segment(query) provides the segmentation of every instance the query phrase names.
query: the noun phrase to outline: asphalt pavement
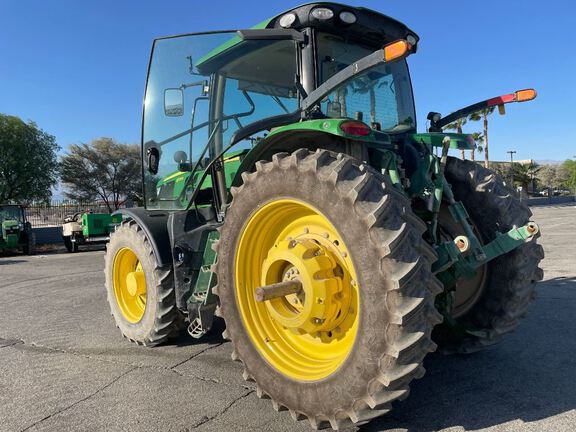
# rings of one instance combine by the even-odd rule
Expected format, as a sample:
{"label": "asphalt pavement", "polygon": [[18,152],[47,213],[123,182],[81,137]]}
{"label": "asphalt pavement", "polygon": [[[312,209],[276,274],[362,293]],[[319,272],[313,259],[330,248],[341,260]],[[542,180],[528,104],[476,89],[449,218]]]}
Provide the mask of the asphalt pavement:
{"label": "asphalt pavement", "polygon": [[[240,366],[230,359],[230,346],[216,331],[199,342],[184,334],[175,342],[151,349],[133,345],[121,337],[110,316],[104,288],[103,251],[86,251],[75,254],[57,253],[32,256],[0,256],[0,431],[310,431],[306,422],[294,422],[287,412],[276,413],[268,400],[258,400],[252,384],[243,381]],[[546,257],[542,263],[545,273],[544,279],[538,286],[538,296],[529,315],[520,328],[499,345],[474,355],[448,357],[433,353],[426,361],[426,376],[413,383],[410,398],[396,404],[392,413],[361,428],[365,432],[506,431],[576,431],[576,214],[576,205],[534,207],[534,219],[540,224]]]}

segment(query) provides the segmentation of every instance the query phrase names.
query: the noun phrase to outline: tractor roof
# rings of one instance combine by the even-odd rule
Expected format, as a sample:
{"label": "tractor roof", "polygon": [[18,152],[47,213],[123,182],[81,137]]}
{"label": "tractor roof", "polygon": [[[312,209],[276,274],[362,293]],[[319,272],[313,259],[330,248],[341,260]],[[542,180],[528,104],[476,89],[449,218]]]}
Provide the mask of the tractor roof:
{"label": "tractor roof", "polygon": [[[331,32],[336,31],[340,34],[344,33],[350,36],[355,36],[366,44],[380,46],[398,39],[405,39],[410,34],[418,40],[418,36],[404,24],[392,18],[373,10],[361,7],[355,7],[333,2],[315,2],[305,4],[286,11],[260,24],[265,26],[258,28],[281,28],[280,19],[285,15],[291,13],[295,15],[297,20],[289,27],[298,30],[308,27],[312,27]],[[317,19],[311,14],[312,10],[318,8],[329,8],[333,13],[333,18],[322,20]],[[347,24],[340,19],[341,12],[352,12],[357,20],[352,24]]]}
{"label": "tractor roof", "polygon": [[[337,3],[327,2],[313,2],[287,10],[254,26],[253,29],[274,29],[289,28],[297,30],[312,27],[323,31],[346,36],[351,43],[356,42],[370,46],[379,47],[399,39],[407,39],[409,35],[417,42],[419,37],[404,24],[394,19],[375,11],[366,8],[349,6]],[[235,36],[197,61],[196,66],[200,72],[207,73],[220,67],[228,62],[228,55],[234,52],[233,57],[237,57],[236,49],[242,47],[242,38]],[[314,17],[312,11],[319,8],[329,8],[333,14],[332,18],[321,20]],[[345,23],[340,17],[343,12],[352,13],[357,20],[351,24]],[[287,27],[282,27],[280,19],[290,14],[294,15],[293,22]],[[413,44],[415,50],[417,44]]]}

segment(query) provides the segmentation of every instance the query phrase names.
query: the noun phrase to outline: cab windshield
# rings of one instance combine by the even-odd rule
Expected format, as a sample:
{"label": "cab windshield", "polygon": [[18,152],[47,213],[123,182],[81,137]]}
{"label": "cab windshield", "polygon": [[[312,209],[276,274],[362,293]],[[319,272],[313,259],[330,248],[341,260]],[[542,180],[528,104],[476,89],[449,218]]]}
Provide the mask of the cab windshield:
{"label": "cab windshield", "polygon": [[[298,62],[295,42],[271,40],[242,41],[232,32],[189,35],[156,40],[154,44],[146,89],[143,132],[143,147],[146,207],[151,208],[176,209],[186,207],[195,188],[202,183],[195,203],[209,204],[214,193],[210,176],[204,176],[205,167],[229,145],[235,132],[242,127],[267,117],[294,112],[298,107],[298,94],[294,85]],[[226,188],[230,186],[241,158],[263,134],[259,132],[235,145],[224,157]],[[158,151],[159,159],[157,174],[150,173],[147,152]]]}
{"label": "cab windshield", "polygon": [[[411,86],[406,60],[399,60],[373,68],[338,87],[326,97],[322,104],[322,111],[326,116],[339,118],[344,117],[362,120],[376,129],[389,132],[397,132],[415,128],[415,111]],[[344,37],[325,33],[319,33],[317,39],[318,72],[321,82],[325,81],[351,64],[375,51],[377,48],[364,46],[354,42],[347,41]]]}
{"label": "cab windshield", "polygon": [[21,209],[19,206],[0,206],[0,224],[5,221],[16,221],[23,224],[23,217]]}

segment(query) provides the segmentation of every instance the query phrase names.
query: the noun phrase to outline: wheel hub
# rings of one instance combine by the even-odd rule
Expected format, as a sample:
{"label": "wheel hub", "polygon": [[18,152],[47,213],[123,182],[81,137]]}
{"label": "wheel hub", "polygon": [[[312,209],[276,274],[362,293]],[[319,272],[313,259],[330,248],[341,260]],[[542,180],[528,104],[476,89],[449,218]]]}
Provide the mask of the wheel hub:
{"label": "wheel hub", "polygon": [[266,306],[271,317],[277,322],[283,326],[298,332],[313,333],[332,330],[336,327],[343,316],[341,312],[344,306],[343,300],[349,296],[342,296],[343,284],[342,278],[337,276],[337,263],[326,248],[313,240],[305,238],[281,241],[270,250],[262,267],[262,284],[267,285],[288,280],[299,280],[302,284],[302,290],[297,293],[267,301]]}
{"label": "wheel hub", "polygon": [[145,274],[143,270],[142,265],[137,256],[130,248],[124,247],[119,250],[115,256],[113,262],[113,287],[117,305],[122,315],[128,322],[133,323],[139,322],[144,315],[146,307],[147,287]]}
{"label": "wheel hub", "polygon": [[143,271],[135,271],[129,272],[126,276],[126,281],[127,291],[130,296],[135,296],[140,295],[144,293],[144,288],[146,285],[144,273]]}
{"label": "wheel hub", "polygon": [[[292,378],[305,381],[311,381],[325,378],[338,369],[351,351],[357,334],[359,319],[359,290],[356,272],[347,246],[342,236],[325,216],[311,205],[295,199],[280,199],[266,203],[250,216],[243,229],[235,254],[235,294],[243,324],[254,346],[275,369]],[[295,281],[300,284],[288,284]]]}

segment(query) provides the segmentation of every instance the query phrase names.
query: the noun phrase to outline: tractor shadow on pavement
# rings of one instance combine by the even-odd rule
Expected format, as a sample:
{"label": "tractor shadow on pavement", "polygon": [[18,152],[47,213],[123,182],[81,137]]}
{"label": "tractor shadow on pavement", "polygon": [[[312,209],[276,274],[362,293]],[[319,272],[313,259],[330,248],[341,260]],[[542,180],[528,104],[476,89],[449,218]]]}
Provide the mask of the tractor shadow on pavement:
{"label": "tractor shadow on pavement", "polygon": [[15,264],[19,263],[26,262],[25,260],[17,259],[6,259],[2,256],[0,254],[0,265],[4,265]]}
{"label": "tractor shadow on pavement", "polygon": [[520,430],[522,422],[532,422],[561,414],[576,408],[576,356],[576,327],[573,320],[576,303],[576,277],[558,277],[541,282],[538,286],[538,298],[526,319],[514,333],[510,335],[500,344],[479,353],[469,355],[447,356],[433,354],[427,358],[425,365],[427,372],[423,379],[413,382],[411,395],[405,400],[396,404],[391,413],[361,428],[362,432],[388,431],[431,432],[459,426],[467,430],[474,430],[496,426],[516,421],[513,426],[499,426],[504,430]]}
{"label": "tractor shadow on pavement", "polygon": [[225,327],[224,321],[220,318],[215,317],[213,325],[210,331],[204,336],[200,340],[192,338],[187,332],[186,330],[182,330],[177,338],[168,342],[161,346],[170,346],[183,347],[202,344],[203,345],[215,345],[225,343],[226,341],[222,336],[222,332],[224,331]]}

